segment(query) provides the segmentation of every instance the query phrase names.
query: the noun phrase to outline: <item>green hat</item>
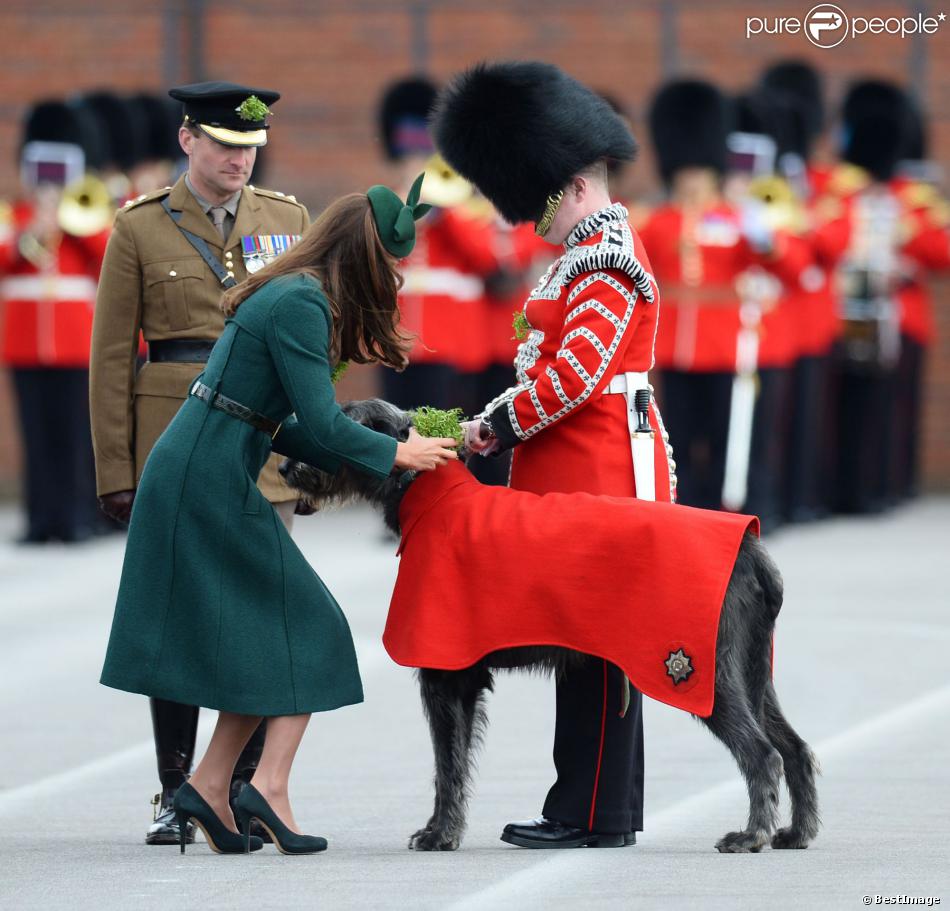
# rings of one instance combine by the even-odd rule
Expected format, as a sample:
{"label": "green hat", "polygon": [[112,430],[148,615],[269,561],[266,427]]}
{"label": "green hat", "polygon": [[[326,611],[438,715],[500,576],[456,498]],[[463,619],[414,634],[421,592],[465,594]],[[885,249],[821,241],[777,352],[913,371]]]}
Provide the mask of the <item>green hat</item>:
{"label": "green hat", "polygon": [[424,174],[420,174],[414,182],[404,203],[397,194],[387,187],[380,185],[373,186],[367,192],[380,240],[387,251],[399,258],[407,256],[413,249],[416,237],[415,222],[428,213],[432,206],[425,204],[419,204],[419,200]]}

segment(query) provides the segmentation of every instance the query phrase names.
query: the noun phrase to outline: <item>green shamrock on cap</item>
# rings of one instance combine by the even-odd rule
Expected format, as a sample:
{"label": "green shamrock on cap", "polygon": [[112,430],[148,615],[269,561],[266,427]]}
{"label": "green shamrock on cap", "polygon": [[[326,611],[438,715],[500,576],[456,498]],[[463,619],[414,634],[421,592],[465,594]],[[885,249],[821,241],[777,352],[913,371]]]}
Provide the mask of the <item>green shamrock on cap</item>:
{"label": "green shamrock on cap", "polygon": [[256,95],[251,95],[242,102],[235,110],[241,119],[255,122],[262,121],[265,117],[271,113],[267,105],[262,102]]}

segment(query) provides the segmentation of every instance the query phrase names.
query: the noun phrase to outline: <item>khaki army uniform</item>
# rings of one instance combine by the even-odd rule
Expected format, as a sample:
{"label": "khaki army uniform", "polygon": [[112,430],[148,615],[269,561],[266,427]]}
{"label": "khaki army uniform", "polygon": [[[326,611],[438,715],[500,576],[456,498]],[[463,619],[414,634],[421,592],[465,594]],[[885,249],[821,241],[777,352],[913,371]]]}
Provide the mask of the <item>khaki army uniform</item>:
{"label": "khaki army uniform", "polygon": [[[239,283],[247,277],[241,242],[243,235],[301,235],[309,225],[308,211],[291,196],[248,186],[243,189],[234,224],[222,246],[221,236],[181,178],[174,186],[136,199],[119,211],[107,249],[98,290],[92,340],[90,378],[91,417],[99,496],[136,487],[150,450],[188,394],[191,383],[202,370],[202,363],[150,362],[135,374],[140,329],[148,343],[181,339],[214,341],[223,332],[224,316],[219,306],[223,286],[161,205],[166,196],[172,209],[181,213],[180,226],[204,239],[212,252]],[[297,499],[276,472],[280,457],[272,456],[260,476],[259,487],[266,498],[275,503]]]}

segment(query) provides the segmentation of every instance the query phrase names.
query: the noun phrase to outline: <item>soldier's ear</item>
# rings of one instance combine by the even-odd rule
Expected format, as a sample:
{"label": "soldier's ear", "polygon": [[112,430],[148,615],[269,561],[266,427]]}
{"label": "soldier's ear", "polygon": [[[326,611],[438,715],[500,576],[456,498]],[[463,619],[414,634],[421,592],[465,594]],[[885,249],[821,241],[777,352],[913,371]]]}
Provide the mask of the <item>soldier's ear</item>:
{"label": "soldier's ear", "polygon": [[568,188],[575,202],[579,202],[583,201],[590,189],[590,179],[584,175],[575,175],[571,180]]}
{"label": "soldier's ear", "polygon": [[196,138],[193,133],[184,126],[180,126],[178,136],[180,147],[186,156],[190,156],[192,153],[194,143]]}

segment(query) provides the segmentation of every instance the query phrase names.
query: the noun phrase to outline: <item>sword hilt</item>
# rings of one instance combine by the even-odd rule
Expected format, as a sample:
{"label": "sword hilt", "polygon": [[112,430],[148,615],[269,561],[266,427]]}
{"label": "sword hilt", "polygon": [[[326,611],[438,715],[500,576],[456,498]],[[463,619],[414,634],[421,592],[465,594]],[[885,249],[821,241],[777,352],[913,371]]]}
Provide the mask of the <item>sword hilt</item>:
{"label": "sword hilt", "polygon": [[648,414],[651,394],[649,389],[640,389],[635,392],[634,399],[634,405],[638,420],[635,433],[652,433],[652,427],[650,426]]}

